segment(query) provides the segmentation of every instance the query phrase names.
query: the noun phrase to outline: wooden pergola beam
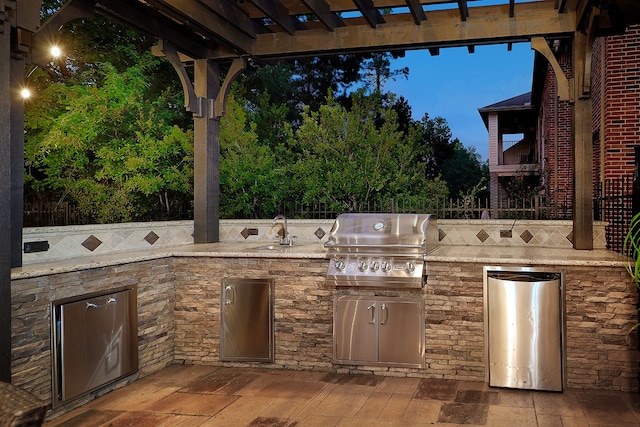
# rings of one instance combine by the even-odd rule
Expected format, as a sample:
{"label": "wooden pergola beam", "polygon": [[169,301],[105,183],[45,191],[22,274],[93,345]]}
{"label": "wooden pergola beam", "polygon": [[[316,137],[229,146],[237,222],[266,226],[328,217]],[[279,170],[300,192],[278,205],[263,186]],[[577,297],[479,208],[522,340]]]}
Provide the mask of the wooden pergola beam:
{"label": "wooden pergola beam", "polygon": [[[398,49],[427,49],[450,46],[490,44],[529,41],[532,37],[545,36],[560,38],[571,38],[575,30],[576,21],[574,12],[559,14],[556,9],[545,3],[534,7],[530,4],[519,5],[518,18],[509,18],[506,13],[498,13],[494,6],[479,7],[479,13],[473,15],[473,19],[462,24],[459,17],[450,10],[431,12],[428,20],[417,26],[412,21],[399,23],[391,22],[374,28],[367,26],[350,26],[342,28],[336,28],[334,32],[319,30],[309,30],[297,33],[294,37],[283,33],[258,34],[249,50],[250,55],[257,58],[262,57],[281,58],[330,54],[397,50]],[[224,57],[225,53],[220,53],[220,58]]]}

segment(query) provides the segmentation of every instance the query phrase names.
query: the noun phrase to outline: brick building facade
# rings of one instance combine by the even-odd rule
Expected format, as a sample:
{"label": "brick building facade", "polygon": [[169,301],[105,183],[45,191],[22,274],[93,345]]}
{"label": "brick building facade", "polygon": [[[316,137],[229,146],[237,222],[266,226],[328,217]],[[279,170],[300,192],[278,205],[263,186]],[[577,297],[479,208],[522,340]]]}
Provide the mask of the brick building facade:
{"label": "brick building facade", "polygon": [[[633,25],[622,35],[597,38],[593,44],[591,70],[593,169],[594,198],[616,194],[630,194],[632,182],[629,177],[634,173],[634,147],[640,144],[640,25]],[[557,217],[572,218],[572,212],[574,176],[573,169],[573,104],[559,99],[556,80],[553,69],[542,55],[536,55],[533,75],[531,103],[537,118],[536,143],[542,195]],[[617,239],[623,234],[630,214],[630,198],[626,198],[613,208],[605,209],[599,204],[595,204],[596,219],[606,220],[621,230],[616,231]],[[571,44],[567,41],[555,41],[551,47],[567,79],[573,78]],[[496,137],[488,125],[490,145]],[[490,166],[499,164],[498,157],[489,160]],[[503,120],[503,113],[498,113],[497,121]]]}

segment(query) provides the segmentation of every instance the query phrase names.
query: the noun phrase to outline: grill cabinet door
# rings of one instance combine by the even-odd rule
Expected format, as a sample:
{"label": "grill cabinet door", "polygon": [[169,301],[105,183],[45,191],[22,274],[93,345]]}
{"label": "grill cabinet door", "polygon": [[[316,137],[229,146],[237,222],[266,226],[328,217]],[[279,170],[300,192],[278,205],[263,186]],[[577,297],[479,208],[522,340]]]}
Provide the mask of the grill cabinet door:
{"label": "grill cabinet door", "polygon": [[420,300],[410,300],[399,299],[395,300],[383,300],[379,302],[379,359],[381,363],[413,365],[419,367],[423,366],[424,344],[424,302]]}
{"label": "grill cabinet door", "polygon": [[378,303],[373,299],[354,297],[342,297],[337,299],[334,311],[334,351],[336,360],[353,361],[377,361],[378,333]]}

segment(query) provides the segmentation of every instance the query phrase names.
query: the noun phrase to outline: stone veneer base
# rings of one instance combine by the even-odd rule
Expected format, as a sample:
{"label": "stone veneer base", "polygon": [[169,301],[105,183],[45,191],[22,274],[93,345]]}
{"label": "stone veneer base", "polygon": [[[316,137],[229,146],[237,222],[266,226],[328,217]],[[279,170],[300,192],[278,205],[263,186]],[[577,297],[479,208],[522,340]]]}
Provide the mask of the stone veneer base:
{"label": "stone veneer base", "polygon": [[[219,359],[220,281],[224,277],[275,278],[275,364],[223,363],[228,366],[256,366],[300,370],[364,372],[378,375],[423,377],[481,381],[485,378],[483,333],[482,264],[474,263],[433,261],[429,263],[429,280],[423,289],[402,291],[337,289],[326,286],[324,278],[328,261],[323,259],[179,257],[161,259],[16,280],[12,281],[12,382],[46,401],[51,400],[50,301],[81,294],[135,283],[138,288],[138,317],[140,370],[136,375],[108,388],[113,388],[139,377],[143,377],[174,363],[222,365]],[[575,388],[630,391],[638,391],[639,357],[635,336],[628,333],[637,321],[636,305],[639,294],[623,267],[548,266],[549,271],[564,271],[566,298],[566,386]],[[334,296],[347,294],[423,297],[426,303],[425,342],[426,367],[422,369],[391,367],[335,365],[332,361],[332,307]],[[66,411],[90,397],[60,409]]]}

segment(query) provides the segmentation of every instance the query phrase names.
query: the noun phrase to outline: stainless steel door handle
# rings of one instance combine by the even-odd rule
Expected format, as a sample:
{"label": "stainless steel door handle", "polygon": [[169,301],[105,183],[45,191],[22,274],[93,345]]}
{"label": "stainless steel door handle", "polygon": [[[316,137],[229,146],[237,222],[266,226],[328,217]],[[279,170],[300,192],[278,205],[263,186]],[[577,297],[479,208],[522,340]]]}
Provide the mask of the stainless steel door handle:
{"label": "stainless steel door handle", "polygon": [[369,306],[368,305],[367,309],[369,313],[369,318],[368,323],[370,324],[374,324],[375,322],[375,304],[373,304]]}
{"label": "stainless steel door handle", "polygon": [[386,304],[384,302],[381,306],[381,319],[380,324],[383,325],[388,321],[388,308]]}
{"label": "stainless steel door handle", "polygon": [[[231,285],[229,285],[224,288],[224,304],[227,305],[231,305],[235,303],[235,287]],[[228,297],[231,296],[231,298]]]}

